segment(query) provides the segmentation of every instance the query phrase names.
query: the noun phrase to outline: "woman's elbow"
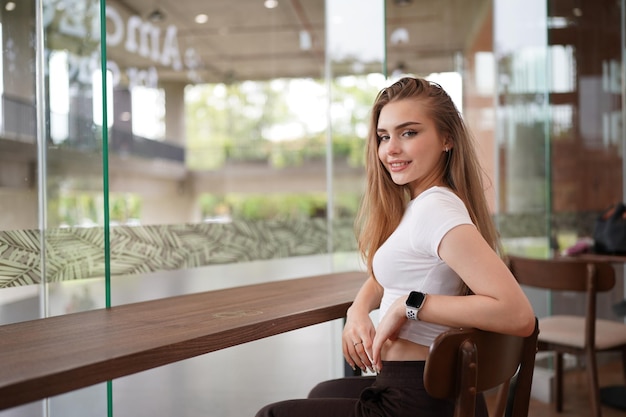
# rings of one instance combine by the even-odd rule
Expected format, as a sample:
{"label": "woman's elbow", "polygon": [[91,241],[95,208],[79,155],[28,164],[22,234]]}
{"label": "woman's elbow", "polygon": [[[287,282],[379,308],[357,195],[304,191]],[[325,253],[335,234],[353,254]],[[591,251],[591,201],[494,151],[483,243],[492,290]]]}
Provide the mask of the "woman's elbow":
{"label": "woman's elbow", "polygon": [[535,331],[536,323],[536,318],[534,312],[531,308],[526,309],[522,309],[518,313],[513,321],[514,325],[513,333],[517,336],[526,337],[531,335]]}

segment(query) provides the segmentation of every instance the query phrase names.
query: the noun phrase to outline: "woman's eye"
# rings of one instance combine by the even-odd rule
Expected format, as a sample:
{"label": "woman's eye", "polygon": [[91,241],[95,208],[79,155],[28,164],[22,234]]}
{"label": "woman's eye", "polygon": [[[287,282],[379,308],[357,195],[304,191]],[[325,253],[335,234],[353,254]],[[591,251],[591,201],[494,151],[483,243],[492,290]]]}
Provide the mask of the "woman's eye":
{"label": "woman's eye", "polygon": [[389,140],[389,136],[387,135],[379,135],[378,138],[379,142],[381,142]]}
{"label": "woman's eye", "polygon": [[412,137],[416,135],[417,135],[418,132],[414,130],[408,130],[404,132],[403,132],[402,136],[407,137]]}

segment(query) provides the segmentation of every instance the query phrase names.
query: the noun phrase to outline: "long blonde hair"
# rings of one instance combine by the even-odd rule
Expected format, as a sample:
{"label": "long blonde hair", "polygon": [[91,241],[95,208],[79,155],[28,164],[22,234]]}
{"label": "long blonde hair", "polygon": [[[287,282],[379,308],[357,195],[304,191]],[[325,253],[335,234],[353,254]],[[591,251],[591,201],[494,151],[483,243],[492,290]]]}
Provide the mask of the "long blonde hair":
{"label": "long blonde hair", "polygon": [[363,200],[356,218],[355,227],[359,249],[366,262],[368,271],[372,272],[372,262],[374,254],[401,222],[407,203],[411,197],[409,185],[396,185],[378,157],[378,144],[377,125],[382,108],[390,102],[408,99],[420,101],[427,113],[431,117],[440,136],[452,142],[453,146],[443,157],[449,158],[445,164],[441,164],[444,184],[455,192],[464,203],[472,220],[482,235],[494,250],[500,252],[500,245],[496,229],[490,214],[484,192],[482,171],[474,147],[473,139],[453,101],[440,85],[423,79],[405,77],[379,92],[373,105],[366,147],[366,174],[367,184]]}

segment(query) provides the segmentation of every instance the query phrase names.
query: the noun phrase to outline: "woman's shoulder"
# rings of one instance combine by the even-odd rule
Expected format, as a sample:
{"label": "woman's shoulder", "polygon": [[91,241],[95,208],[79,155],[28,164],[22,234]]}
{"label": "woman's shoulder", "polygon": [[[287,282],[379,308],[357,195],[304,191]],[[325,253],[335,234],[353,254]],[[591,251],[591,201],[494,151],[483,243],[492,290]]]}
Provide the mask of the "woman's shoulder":
{"label": "woman's shoulder", "polygon": [[420,218],[439,219],[443,217],[455,216],[470,217],[467,208],[459,196],[452,190],[446,187],[436,186],[422,192],[414,201],[412,208],[413,214]]}
{"label": "woman's shoulder", "polygon": [[431,204],[439,202],[451,202],[465,206],[461,199],[454,191],[447,187],[441,186],[433,186],[423,192],[415,198],[415,203],[429,203]]}

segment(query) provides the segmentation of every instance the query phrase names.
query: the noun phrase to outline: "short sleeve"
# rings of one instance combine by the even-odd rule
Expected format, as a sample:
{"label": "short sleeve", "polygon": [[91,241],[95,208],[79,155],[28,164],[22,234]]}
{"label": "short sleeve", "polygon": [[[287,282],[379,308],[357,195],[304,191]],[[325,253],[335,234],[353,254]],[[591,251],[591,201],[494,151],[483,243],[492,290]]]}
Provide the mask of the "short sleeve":
{"label": "short sleeve", "polygon": [[436,187],[428,190],[418,196],[411,206],[411,220],[412,226],[411,243],[415,251],[439,258],[438,249],[442,239],[450,230],[459,225],[466,224],[473,224],[466,207],[460,198],[450,190],[440,187]]}

